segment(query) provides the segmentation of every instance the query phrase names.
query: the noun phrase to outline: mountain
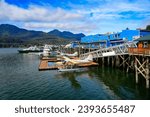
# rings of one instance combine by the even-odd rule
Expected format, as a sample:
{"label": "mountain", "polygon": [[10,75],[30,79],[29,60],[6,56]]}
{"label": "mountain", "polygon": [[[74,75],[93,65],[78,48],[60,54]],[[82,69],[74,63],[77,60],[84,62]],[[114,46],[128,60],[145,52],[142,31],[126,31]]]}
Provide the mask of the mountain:
{"label": "mountain", "polygon": [[74,41],[78,40],[83,36],[85,35],[83,34],[74,34],[70,32],[65,31],[63,32],[58,31],[60,30],[55,30],[51,31],[48,33],[47,33],[40,31],[28,30],[16,27],[16,26],[8,24],[1,24],[0,27],[0,43],[10,43],[8,44],[15,43],[19,43],[23,44],[26,43],[31,44],[29,43],[34,44],[50,43],[53,44],[60,44],[69,43],[70,41]]}
{"label": "mountain", "polygon": [[22,42],[33,39],[39,37],[39,38],[47,35],[43,32],[41,31],[27,31],[29,30],[19,28],[13,25],[5,24],[1,24],[0,27],[0,42],[7,42],[5,43],[10,42],[8,43],[17,42]]}
{"label": "mountain", "polygon": [[64,31],[62,32],[56,29],[53,30],[47,33],[54,36],[58,36],[63,38],[72,39],[79,40],[86,35],[82,34],[84,33],[74,34],[73,33],[68,31]]}
{"label": "mountain", "polygon": [[61,34],[61,32],[59,30],[55,29],[47,33],[51,35],[55,35],[60,36]]}

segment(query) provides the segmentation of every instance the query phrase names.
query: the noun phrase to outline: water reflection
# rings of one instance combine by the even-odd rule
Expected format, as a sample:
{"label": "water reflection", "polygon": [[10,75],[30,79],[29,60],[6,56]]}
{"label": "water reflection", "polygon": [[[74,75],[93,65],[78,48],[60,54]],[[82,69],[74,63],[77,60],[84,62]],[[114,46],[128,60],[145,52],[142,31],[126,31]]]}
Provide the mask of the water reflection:
{"label": "water reflection", "polygon": [[[102,88],[111,94],[111,95],[115,95],[116,99],[150,99],[150,91],[149,89],[145,89],[145,85],[139,85],[135,84],[134,73],[128,73],[128,74],[124,71],[114,68],[116,69],[114,69],[107,67],[91,67],[93,68],[88,68],[88,70],[81,72],[72,72],[60,73],[56,76],[58,77],[61,78],[66,78],[71,82],[71,86],[76,89],[81,89],[83,84],[79,81],[79,79],[84,77],[85,76],[89,77],[88,78],[100,86],[98,87],[102,87],[102,83],[104,88]],[[85,80],[87,80],[86,78]],[[142,80],[144,79],[140,79]],[[144,81],[140,81],[142,82]]]}
{"label": "water reflection", "polygon": [[85,71],[73,72],[60,72],[57,74],[57,78],[66,78],[71,82],[71,86],[76,89],[80,89],[81,87],[81,86],[77,79],[78,77],[84,74],[86,74],[88,69],[83,70]]}
{"label": "water reflection", "polygon": [[96,69],[91,69],[91,72],[92,70],[94,74],[95,72],[96,78],[97,78],[99,82],[103,82],[106,86],[108,86],[110,90],[111,90],[120,97],[122,98],[120,99],[150,99],[150,89],[146,89],[145,87],[145,83],[143,83],[143,78],[140,79],[140,83],[138,85],[136,84],[135,83],[134,73],[127,73],[124,71],[118,69],[114,69],[107,67],[102,67],[104,68],[99,67]]}

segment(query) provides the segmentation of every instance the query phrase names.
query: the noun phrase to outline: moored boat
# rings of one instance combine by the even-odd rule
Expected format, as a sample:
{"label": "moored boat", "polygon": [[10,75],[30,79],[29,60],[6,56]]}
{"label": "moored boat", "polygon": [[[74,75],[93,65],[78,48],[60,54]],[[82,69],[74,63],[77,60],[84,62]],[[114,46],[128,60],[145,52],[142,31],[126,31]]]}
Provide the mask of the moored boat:
{"label": "moored boat", "polygon": [[25,53],[36,52],[40,52],[44,51],[36,46],[31,46],[31,47],[23,49],[18,50],[19,53]]}
{"label": "moored boat", "polygon": [[46,44],[43,49],[43,52],[38,55],[43,56],[47,57],[50,56],[52,48],[51,45],[48,45]]}

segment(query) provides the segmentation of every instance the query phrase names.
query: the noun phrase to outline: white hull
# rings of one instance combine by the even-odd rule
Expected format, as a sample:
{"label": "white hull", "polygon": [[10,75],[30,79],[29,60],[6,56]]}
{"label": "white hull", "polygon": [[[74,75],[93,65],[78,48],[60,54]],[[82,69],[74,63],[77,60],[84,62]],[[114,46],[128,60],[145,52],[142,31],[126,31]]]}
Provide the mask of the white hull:
{"label": "white hull", "polygon": [[45,56],[50,56],[52,48],[48,45],[45,45],[43,51],[42,55]]}

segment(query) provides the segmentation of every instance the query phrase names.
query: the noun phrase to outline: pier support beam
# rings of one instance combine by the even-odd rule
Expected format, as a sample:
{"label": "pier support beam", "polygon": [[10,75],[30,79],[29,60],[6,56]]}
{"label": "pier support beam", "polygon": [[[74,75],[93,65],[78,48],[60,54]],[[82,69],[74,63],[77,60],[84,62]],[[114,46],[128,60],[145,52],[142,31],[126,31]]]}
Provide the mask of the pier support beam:
{"label": "pier support beam", "polygon": [[128,60],[126,62],[127,67],[127,71],[126,71],[128,74],[129,70],[134,70],[134,62],[133,58],[129,55],[128,59],[127,57]]}
{"label": "pier support beam", "polygon": [[114,67],[115,60],[113,56],[112,59],[112,67]]}
{"label": "pier support beam", "polygon": [[125,68],[125,64],[126,60],[125,61],[125,56],[123,54],[123,70]]}
{"label": "pier support beam", "polygon": [[149,64],[149,60],[148,56],[145,60],[145,58],[140,59],[142,57],[139,57],[139,59],[136,57],[135,58],[135,65],[136,79],[136,84],[138,81],[138,74],[140,74],[145,78],[146,82],[146,88],[149,88],[149,83],[150,75]]}
{"label": "pier support beam", "polygon": [[110,63],[110,57],[107,57],[107,64],[109,67]]}
{"label": "pier support beam", "polygon": [[149,88],[149,79],[146,79],[146,88]]}
{"label": "pier support beam", "polygon": [[102,66],[104,66],[105,60],[103,56],[102,61]]}
{"label": "pier support beam", "polygon": [[[127,57],[123,55],[123,56],[120,55],[121,60],[122,58],[122,63],[120,64],[120,68],[122,66],[124,70],[126,66],[129,67],[128,69],[131,68],[130,62],[131,62],[130,60],[129,62],[130,56]],[[128,71],[129,70],[127,70],[127,71]]]}
{"label": "pier support beam", "polygon": [[128,67],[127,65],[127,72],[126,70],[127,74],[129,71],[130,66],[131,68],[130,61],[131,61],[130,58],[131,59],[129,55],[129,59],[127,60]]}
{"label": "pier support beam", "polygon": [[136,79],[136,83],[138,83],[138,75],[137,64],[137,60],[135,58],[135,69]]}
{"label": "pier support beam", "polygon": [[115,61],[116,67],[119,67],[120,63],[120,61],[119,56],[116,56],[116,63]]}
{"label": "pier support beam", "polygon": [[146,88],[149,88],[149,77],[150,79],[149,72],[150,74],[149,69],[149,60],[147,56],[146,65]]}

